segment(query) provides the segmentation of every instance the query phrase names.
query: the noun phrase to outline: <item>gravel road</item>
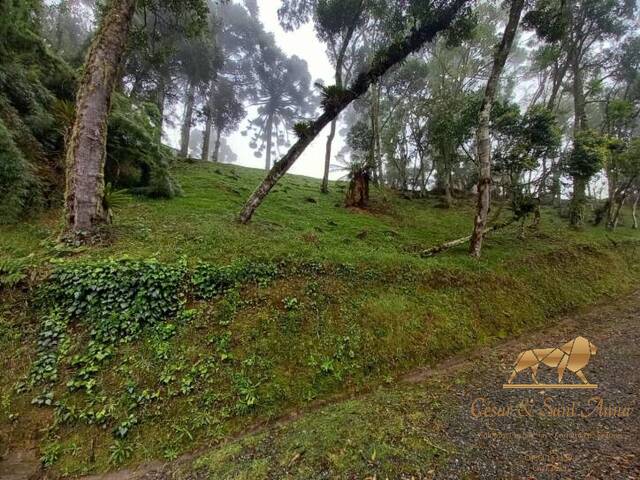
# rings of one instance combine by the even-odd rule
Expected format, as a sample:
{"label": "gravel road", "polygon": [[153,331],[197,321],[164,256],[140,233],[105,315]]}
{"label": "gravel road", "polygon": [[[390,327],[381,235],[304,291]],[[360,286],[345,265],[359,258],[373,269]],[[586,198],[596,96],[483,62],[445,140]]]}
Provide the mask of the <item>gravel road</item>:
{"label": "gravel road", "polygon": [[[554,327],[508,342],[493,350],[486,350],[471,361],[462,363],[457,369],[470,380],[451,389],[455,399],[447,410],[443,436],[456,447],[447,466],[435,473],[437,479],[640,479],[640,415],[639,407],[640,364],[640,292],[636,293],[611,305],[596,308],[561,320]],[[587,337],[598,349],[583,371],[590,383],[599,384],[597,389],[536,389],[508,390],[502,388],[519,353],[528,349],[560,346],[576,336]],[[556,370],[542,365],[538,374],[539,383],[557,383]],[[530,373],[522,372],[513,383],[531,383]],[[564,383],[581,383],[572,372],[565,372]]]}

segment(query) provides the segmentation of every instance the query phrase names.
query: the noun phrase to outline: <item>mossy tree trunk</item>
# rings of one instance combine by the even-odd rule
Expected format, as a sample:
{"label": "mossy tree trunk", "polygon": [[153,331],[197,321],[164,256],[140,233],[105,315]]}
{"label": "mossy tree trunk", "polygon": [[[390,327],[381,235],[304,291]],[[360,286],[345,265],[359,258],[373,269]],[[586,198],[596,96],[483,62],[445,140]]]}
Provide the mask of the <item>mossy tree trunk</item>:
{"label": "mossy tree trunk", "polygon": [[65,210],[66,233],[76,240],[82,240],[92,233],[97,226],[107,221],[107,216],[103,205],[104,185],[104,166],[106,151],[107,123],[112,94],[118,78],[120,63],[125,50],[130,28],[136,5],[136,0],[113,0],[91,45],[84,67],[84,73],[80,82],[76,102],[76,114],[66,152],[66,177]]}
{"label": "mossy tree trunk", "polygon": [[371,84],[375,82],[381,77],[392,67],[406,58],[412,53],[418,50],[426,43],[433,40],[438,33],[448,28],[468,0],[454,0],[449,5],[433,15],[418,27],[414,27],[409,35],[401,41],[394,43],[377,54],[374,61],[366,71],[362,72],[336,105],[328,109],[314,121],[310,123],[307,134],[300,138],[279,161],[275,163],[263,181],[247,200],[239,215],[239,221],[246,224],[251,218],[264,199],[279,180],[283,176],[326,125],[335,119],[344,109],[368,90]]}
{"label": "mossy tree trunk", "polygon": [[479,259],[481,253],[482,243],[486,227],[490,205],[492,180],[491,173],[491,159],[490,116],[502,72],[515,37],[525,0],[512,0],[508,22],[504,32],[502,40],[495,54],[492,70],[486,86],[479,117],[479,126],[477,132],[477,143],[478,161],[480,169],[479,175],[477,209],[470,244],[470,255]]}
{"label": "mossy tree trunk", "polygon": [[[575,140],[580,132],[588,128],[586,110],[585,106],[586,104],[583,81],[583,73],[580,64],[580,60],[581,56],[576,45],[574,45],[569,52],[573,77],[572,88],[574,103],[574,149],[575,147]],[[584,224],[585,210],[587,202],[586,189],[589,179],[574,174],[573,179],[573,191],[570,206],[569,216],[571,226],[580,227]]]}

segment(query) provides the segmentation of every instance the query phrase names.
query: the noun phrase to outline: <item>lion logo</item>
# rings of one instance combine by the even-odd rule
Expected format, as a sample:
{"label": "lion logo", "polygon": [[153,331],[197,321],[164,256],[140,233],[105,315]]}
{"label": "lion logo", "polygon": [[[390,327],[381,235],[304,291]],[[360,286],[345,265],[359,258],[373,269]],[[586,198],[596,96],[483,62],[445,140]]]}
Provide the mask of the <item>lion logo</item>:
{"label": "lion logo", "polygon": [[596,346],[583,337],[579,336],[558,348],[533,349],[521,352],[518,356],[506,385],[510,385],[520,372],[530,369],[533,382],[537,385],[539,383],[536,377],[538,369],[541,364],[557,369],[558,377],[558,384],[562,383],[563,377],[566,369],[572,372],[586,385],[590,385],[582,370],[588,365],[591,355],[595,355],[597,351]]}

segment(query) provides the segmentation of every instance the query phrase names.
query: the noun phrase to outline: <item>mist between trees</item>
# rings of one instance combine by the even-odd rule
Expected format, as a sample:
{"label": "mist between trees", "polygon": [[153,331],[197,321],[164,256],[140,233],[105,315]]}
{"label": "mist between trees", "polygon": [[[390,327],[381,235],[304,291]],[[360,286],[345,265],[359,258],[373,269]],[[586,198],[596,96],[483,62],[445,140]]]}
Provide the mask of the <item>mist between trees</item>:
{"label": "mist between trees", "polygon": [[[63,238],[77,244],[93,240],[98,229],[112,221],[118,191],[125,189],[137,194],[170,198],[182,192],[170,170],[180,160],[233,163],[237,158],[228,137],[239,130],[267,174],[238,215],[241,222],[247,223],[273,187],[313,141],[323,142],[322,179],[318,180],[318,192],[327,192],[332,169],[348,181],[344,206],[367,209],[371,188],[390,189],[410,198],[436,195],[445,209],[458,200],[477,196],[475,227],[469,238],[471,255],[480,256],[483,234],[497,227],[490,214],[496,201],[510,209],[513,222],[539,221],[540,205],[554,206],[577,228],[589,221],[615,230],[625,205],[630,207],[634,227],[640,191],[640,141],[638,133],[640,106],[640,36],[634,2],[619,0],[516,1],[282,0],[277,13],[282,29],[292,32],[310,23],[334,68],[332,84],[314,80],[305,58],[287,55],[262,23],[257,0],[234,1],[92,0],[7,1],[0,8],[0,219],[12,223],[38,210],[65,205]],[[177,150],[165,145],[168,131],[180,131]],[[345,147],[336,151],[335,136],[345,137]],[[328,137],[316,140],[326,126]]]}

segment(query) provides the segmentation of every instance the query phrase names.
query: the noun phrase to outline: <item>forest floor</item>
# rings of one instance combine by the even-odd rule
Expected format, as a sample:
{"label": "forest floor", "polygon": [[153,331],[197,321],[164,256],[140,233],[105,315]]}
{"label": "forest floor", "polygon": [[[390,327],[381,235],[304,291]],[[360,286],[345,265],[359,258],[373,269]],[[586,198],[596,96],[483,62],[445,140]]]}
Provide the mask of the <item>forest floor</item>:
{"label": "forest floor", "polygon": [[[263,171],[225,165],[183,164],[176,170],[185,195],[170,201],[125,196],[118,205],[115,222],[103,244],[81,249],[61,248],[56,241],[60,212],[52,211],[16,226],[0,226],[0,471],[3,475],[42,464],[50,477],[97,474],[154,462],[155,467],[201,451],[191,459],[205,478],[305,478],[427,477],[447,471],[455,457],[465,464],[478,453],[458,445],[480,422],[465,423],[451,413],[466,402],[463,389],[475,390],[471,373],[425,381],[420,372],[462,353],[490,352],[505,340],[555,324],[554,318],[603,302],[612,302],[639,287],[640,232],[623,223],[614,233],[591,225],[573,231],[553,209],[544,209],[540,225],[520,239],[515,225],[488,237],[481,262],[469,259],[465,245],[425,260],[419,253],[429,247],[470,233],[473,199],[457,199],[453,208],[441,209],[437,198],[409,199],[390,191],[374,189],[371,208],[362,211],[342,207],[345,184],[332,182],[329,196],[318,193],[319,180],[287,175],[247,227],[234,222],[242,202],[262,177]],[[534,345],[554,345],[566,337],[557,334]],[[135,285],[136,297],[129,297],[121,286]],[[503,361],[511,363],[514,352],[509,352]],[[633,380],[620,372],[621,381]]]}

